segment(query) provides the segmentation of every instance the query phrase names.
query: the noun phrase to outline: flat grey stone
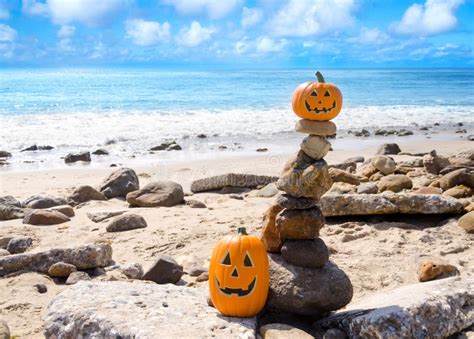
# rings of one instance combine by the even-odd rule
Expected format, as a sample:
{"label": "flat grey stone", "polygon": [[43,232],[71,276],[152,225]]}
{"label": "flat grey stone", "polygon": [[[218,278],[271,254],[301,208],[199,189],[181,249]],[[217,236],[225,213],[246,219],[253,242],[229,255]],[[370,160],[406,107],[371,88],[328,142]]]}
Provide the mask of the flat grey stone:
{"label": "flat grey stone", "polygon": [[191,187],[191,191],[194,193],[213,190],[217,190],[223,188],[227,186],[237,187],[254,188],[258,186],[262,186],[278,180],[278,177],[262,175],[244,174],[229,173],[226,174],[210,177],[197,180],[192,182]]}

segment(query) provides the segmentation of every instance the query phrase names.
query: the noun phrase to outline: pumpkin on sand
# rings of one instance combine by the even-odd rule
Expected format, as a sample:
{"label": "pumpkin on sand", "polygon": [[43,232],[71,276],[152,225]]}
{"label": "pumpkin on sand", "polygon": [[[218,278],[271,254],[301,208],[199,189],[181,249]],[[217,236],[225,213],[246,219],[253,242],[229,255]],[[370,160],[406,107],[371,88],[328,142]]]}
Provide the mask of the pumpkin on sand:
{"label": "pumpkin on sand", "polygon": [[267,253],[263,244],[260,239],[255,236],[247,234],[245,228],[238,228],[237,234],[226,236],[218,242],[213,251],[210,263],[209,274],[209,281],[210,297],[213,304],[223,315],[239,317],[251,317],[257,315],[262,309],[266,302],[269,286],[269,273]]}
{"label": "pumpkin on sand", "polygon": [[336,117],[342,109],[342,93],[334,84],[326,83],[322,75],[319,71],[315,74],[318,80],[317,82],[306,82],[298,86],[293,94],[292,103],[293,110],[299,117],[310,120],[327,121]]}

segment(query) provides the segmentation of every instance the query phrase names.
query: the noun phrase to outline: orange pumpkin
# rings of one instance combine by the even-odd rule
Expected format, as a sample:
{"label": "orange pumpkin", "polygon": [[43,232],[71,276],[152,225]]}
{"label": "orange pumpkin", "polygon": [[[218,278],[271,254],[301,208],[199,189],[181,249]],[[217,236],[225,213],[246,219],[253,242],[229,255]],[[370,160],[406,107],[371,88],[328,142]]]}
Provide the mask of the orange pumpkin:
{"label": "orange pumpkin", "polygon": [[260,239],[255,236],[247,234],[245,228],[239,228],[237,234],[227,236],[220,240],[215,247],[212,254],[209,271],[209,282],[210,296],[213,304],[223,315],[239,317],[251,317],[256,315],[261,311],[265,304],[267,297],[269,286],[269,273],[267,253],[263,244]]}
{"label": "orange pumpkin", "polygon": [[315,74],[318,80],[317,82],[306,82],[298,86],[293,94],[292,103],[293,111],[300,117],[304,119],[323,121],[327,121],[336,117],[342,109],[342,94],[338,88],[334,84],[326,83],[322,75],[319,71]]}

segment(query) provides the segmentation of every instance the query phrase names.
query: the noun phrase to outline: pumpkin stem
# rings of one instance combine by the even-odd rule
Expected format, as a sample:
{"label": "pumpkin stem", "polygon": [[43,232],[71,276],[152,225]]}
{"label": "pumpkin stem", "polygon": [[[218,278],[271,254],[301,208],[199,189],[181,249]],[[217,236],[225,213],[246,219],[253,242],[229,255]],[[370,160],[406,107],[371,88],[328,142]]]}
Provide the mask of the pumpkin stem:
{"label": "pumpkin stem", "polygon": [[318,80],[318,82],[323,83],[325,83],[325,80],[322,74],[322,72],[321,74],[318,70],[316,73],[317,74],[315,74]]}
{"label": "pumpkin stem", "polygon": [[245,227],[239,227],[237,230],[237,234],[240,235],[248,235],[248,234]]}

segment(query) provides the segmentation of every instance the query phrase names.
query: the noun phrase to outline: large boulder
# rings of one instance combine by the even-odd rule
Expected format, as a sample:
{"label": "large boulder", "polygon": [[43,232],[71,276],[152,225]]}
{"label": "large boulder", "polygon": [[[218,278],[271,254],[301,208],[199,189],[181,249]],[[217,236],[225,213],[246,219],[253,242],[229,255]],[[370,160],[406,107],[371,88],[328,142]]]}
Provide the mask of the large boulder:
{"label": "large boulder", "polygon": [[129,168],[120,168],[109,175],[100,186],[100,192],[104,194],[105,197],[109,199],[117,197],[125,198],[128,193],[139,189],[139,181],[137,176],[134,170]]}
{"label": "large boulder", "polygon": [[286,163],[279,179],[277,182],[277,188],[295,197],[307,197],[319,200],[323,194],[329,190],[333,183],[329,173],[327,164],[323,159],[319,160],[315,160],[308,156],[303,151],[299,151],[297,155],[292,158]]}
{"label": "large boulder", "polygon": [[63,262],[71,264],[75,266],[79,269],[91,269],[97,267],[104,267],[110,264],[112,257],[112,249],[110,245],[105,243],[86,245],[71,248],[53,249],[35,253],[28,253],[12,255],[0,258],[0,278],[8,274],[24,270],[40,272],[41,273],[47,273],[50,266],[58,262]]}
{"label": "large boulder", "polygon": [[148,227],[146,221],[142,216],[135,214],[123,214],[125,215],[120,215],[116,217],[107,225],[106,230],[108,232],[119,232],[137,229]]}
{"label": "large boulder", "polygon": [[70,218],[58,211],[42,210],[33,210],[28,213],[26,213],[23,219],[23,224],[38,225],[53,225],[60,224],[65,222],[70,221]]}
{"label": "large boulder", "polygon": [[228,173],[228,174],[219,175],[201,179],[193,181],[190,188],[193,193],[216,190],[226,187],[255,188],[259,186],[264,186],[272,182],[276,182],[279,178],[277,177],[262,175]]}
{"label": "large boulder", "polygon": [[270,289],[267,303],[269,310],[276,310],[303,315],[308,315],[319,316],[328,312],[336,310],[345,306],[352,300],[353,290],[351,282],[347,275],[332,262],[327,262],[323,267],[314,269],[298,267],[286,262],[279,254],[269,254],[270,284]]}
{"label": "large boulder", "polygon": [[67,203],[66,199],[65,199],[61,197],[45,196],[39,195],[35,195],[28,198],[24,201],[23,201],[22,205],[24,208],[39,209],[43,209],[50,208],[55,206],[66,205]]}
{"label": "large boulder", "polygon": [[86,185],[82,185],[84,186],[77,187],[67,199],[69,204],[73,206],[92,200],[100,200],[98,201],[106,200],[106,198],[104,194],[98,191],[94,188],[90,186]]}
{"label": "large boulder", "polygon": [[470,277],[461,278],[456,277],[421,283],[406,285],[393,290],[376,293],[351,304],[348,308],[329,317],[320,320],[315,323],[315,329],[334,328],[341,328],[349,338],[447,338],[454,334],[463,330],[474,324],[474,279]]}
{"label": "large boulder", "polygon": [[206,301],[207,289],[199,288],[191,288],[169,284],[164,285],[142,282],[92,282],[80,282],[65,290],[57,296],[50,302],[45,319],[44,332],[46,338],[154,338],[158,336],[165,338],[208,338],[212,337],[225,338],[237,337],[242,338],[256,338],[257,318],[231,318],[223,316],[214,308],[209,306]]}
{"label": "large boulder", "polygon": [[382,177],[377,184],[379,192],[390,191],[395,192],[399,192],[405,189],[412,189],[413,184],[410,178],[405,175],[401,174],[393,174]]}
{"label": "large boulder", "polygon": [[182,203],[184,199],[183,187],[177,183],[170,181],[156,181],[148,184],[139,190],[128,193],[126,197],[127,202],[133,207],[171,207]]}
{"label": "large boulder", "polygon": [[328,217],[335,216],[360,215],[396,214],[400,213],[405,214],[433,214],[456,213],[461,213],[464,207],[462,203],[454,198],[437,195],[397,194],[345,194],[343,195],[326,195],[321,199],[320,206],[324,216]]}

